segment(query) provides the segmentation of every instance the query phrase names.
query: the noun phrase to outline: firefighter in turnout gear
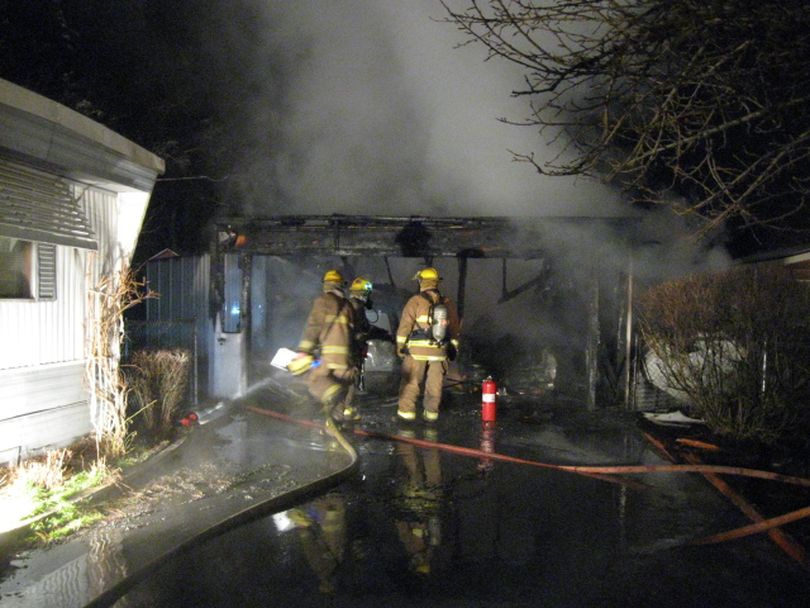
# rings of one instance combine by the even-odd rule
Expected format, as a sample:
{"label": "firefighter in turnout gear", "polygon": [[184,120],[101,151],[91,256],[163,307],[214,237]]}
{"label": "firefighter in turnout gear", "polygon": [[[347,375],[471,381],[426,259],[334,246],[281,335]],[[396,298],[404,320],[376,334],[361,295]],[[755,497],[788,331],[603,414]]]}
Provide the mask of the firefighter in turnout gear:
{"label": "firefighter in turnout gear", "polygon": [[360,420],[360,415],[355,406],[355,398],[357,393],[365,390],[364,375],[365,360],[368,352],[368,339],[374,339],[391,341],[391,335],[384,330],[371,324],[366,315],[366,310],[371,309],[372,305],[370,298],[373,287],[372,282],[363,276],[359,276],[352,281],[349,290],[349,300],[354,316],[354,327],[351,354],[351,362],[355,369],[354,376],[354,381],[348,390],[344,402],[344,418],[348,420]]}
{"label": "firefighter in turnout gear", "polygon": [[322,284],[322,294],[315,299],[298,346],[298,358],[311,357],[318,355],[319,365],[312,368],[308,375],[308,387],[310,394],[321,403],[327,418],[343,419],[342,405],[345,394],[353,382],[355,369],[351,363],[351,344],[354,327],[354,315],[349,301],[345,298],[343,290],[344,280],[340,272],[332,269],[324,274]]}
{"label": "firefighter in turnout gear", "polygon": [[366,315],[366,310],[370,303],[369,298],[373,287],[372,282],[360,275],[352,281],[349,290],[349,301],[354,317],[354,322],[351,346],[351,364],[354,369],[354,380],[347,391],[343,406],[343,414],[345,419],[352,420],[359,420],[360,416],[354,404],[357,392],[362,389],[364,361],[367,353],[367,340],[371,330],[371,326]]}
{"label": "firefighter in turnout gear", "polygon": [[448,367],[448,360],[454,360],[458,352],[459,322],[456,306],[452,300],[442,295],[438,288],[441,279],[437,270],[432,266],[418,271],[414,277],[419,283],[419,293],[410,298],[403,309],[396,337],[398,354],[402,359],[401,379],[397,415],[404,420],[415,420],[418,397],[423,393],[423,418],[430,422],[437,420],[442,396],[442,387]]}

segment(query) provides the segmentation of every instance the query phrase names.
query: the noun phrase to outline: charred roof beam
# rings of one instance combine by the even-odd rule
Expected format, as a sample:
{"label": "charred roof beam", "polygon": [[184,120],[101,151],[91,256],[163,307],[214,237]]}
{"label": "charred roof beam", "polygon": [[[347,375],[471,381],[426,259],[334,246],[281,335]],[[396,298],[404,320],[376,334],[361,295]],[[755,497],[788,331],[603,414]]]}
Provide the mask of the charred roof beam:
{"label": "charred roof beam", "polygon": [[602,223],[622,230],[628,226],[628,218],[587,218],[581,217],[517,218],[495,217],[447,218],[331,215],[327,216],[277,216],[256,219],[228,218],[218,223],[218,234],[232,234],[235,238],[219,240],[221,250],[240,250],[261,255],[288,256],[379,256],[432,258],[447,257],[470,258],[503,258],[534,259],[547,257],[549,252],[544,249],[545,236],[566,226],[572,227]]}

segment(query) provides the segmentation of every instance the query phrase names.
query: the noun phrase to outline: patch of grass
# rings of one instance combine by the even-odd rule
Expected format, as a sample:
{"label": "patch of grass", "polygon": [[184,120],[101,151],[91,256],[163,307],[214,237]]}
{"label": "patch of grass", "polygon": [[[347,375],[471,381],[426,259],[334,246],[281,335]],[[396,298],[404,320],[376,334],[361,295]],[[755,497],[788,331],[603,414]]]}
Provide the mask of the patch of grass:
{"label": "patch of grass", "polygon": [[81,529],[98,521],[104,517],[103,513],[97,509],[84,507],[75,503],[65,502],[59,504],[54,514],[37,521],[33,524],[31,528],[35,541],[48,544],[54,543],[64,539]]}
{"label": "patch of grass", "polygon": [[167,442],[149,443],[131,441],[126,455],[119,458],[109,465],[103,459],[98,459],[94,442],[90,440],[81,440],[67,449],[56,450],[34,458],[0,472],[0,531],[14,530],[25,522],[30,522],[31,533],[24,542],[31,547],[60,541],[77,531],[98,521],[105,516],[104,512],[82,500],[82,496],[120,476],[121,471],[145,461]]}
{"label": "patch of grass", "polygon": [[128,449],[126,455],[115,460],[113,466],[119,469],[126,469],[145,461],[157,451],[168,443],[167,441],[160,441],[160,442],[148,444],[136,443],[132,443]]}
{"label": "patch of grass", "polygon": [[96,509],[83,504],[75,499],[83,493],[101,485],[116,474],[102,462],[95,463],[88,469],[80,471],[64,480],[62,484],[52,488],[36,487],[35,506],[30,517],[45,516],[31,524],[31,528],[35,538],[41,542],[51,543],[62,539],[76,531],[101,519],[104,515]]}
{"label": "patch of grass", "polygon": [[95,461],[85,468],[77,470],[67,466],[71,454],[69,450],[57,450],[9,470],[0,493],[0,503],[4,506],[3,529],[13,529],[26,521],[31,521],[33,536],[28,539],[30,543],[55,542],[102,517],[102,513],[78,500],[82,494],[107,482],[118,474],[118,470],[110,468],[102,461]]}

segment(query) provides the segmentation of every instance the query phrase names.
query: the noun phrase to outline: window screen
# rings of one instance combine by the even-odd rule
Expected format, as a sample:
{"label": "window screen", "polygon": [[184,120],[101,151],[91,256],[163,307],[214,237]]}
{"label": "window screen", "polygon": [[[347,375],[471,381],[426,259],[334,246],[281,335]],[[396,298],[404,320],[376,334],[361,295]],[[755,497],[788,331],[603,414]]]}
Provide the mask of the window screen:
{"label": "window screen", "polygon": [[56,246],[52,244],[39,243],[37,246],[37,298],[40,300],[56,300]]}

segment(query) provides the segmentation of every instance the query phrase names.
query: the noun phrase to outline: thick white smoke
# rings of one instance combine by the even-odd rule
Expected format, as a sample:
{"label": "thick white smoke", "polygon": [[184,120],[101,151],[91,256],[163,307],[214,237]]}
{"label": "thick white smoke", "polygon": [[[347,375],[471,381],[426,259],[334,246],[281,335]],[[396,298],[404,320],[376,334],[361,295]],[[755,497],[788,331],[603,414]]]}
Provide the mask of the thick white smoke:
{"label": "thick white smoke", "polygon": [[[531,128],[504,124],[497,117],[519,119],[529,112],[526,99],[510,97],[511,90],[521,87],[521,69],[504,61],[485,61],[485,49],[472,45],[457,47],[463,40],[437,0],[272,0],[253,4],[262,23],[262,44],[252,51],[243,69],[253,71],[253,89],[239,93],[247,95],[253,112],[239,118],[234,135],[245,144],[235,172],[243,214],[257,216],[288,214],[338,214],[456,216],[619,216],[632,214],[617,191],[595,180],[540,176],[529,164],[513,162],[510,150],[535,154],[540,162],[554,158],[560,151]],[[550,229],[543,239],[555,271],[555,290],[566,280],[588,285],[595,264],[615,275],[629,267],[629,250],[621,232],[585,224],[563,230]],[[683,221],[668,212],[644,213],[646,237],[635,244],[633,272],[646,279],[725,263],[723,255],[709,255],[687,236]],[[531,290],[505,304],[496,303],[501,293],[500,260],[472,260],[467,285],[468,327],[493,313],[499,331],[528,332],[549,323],[539,309],[543,294]],[[534,278],[543,267],[538,261],[512,264],[509,289]],[[419,260],[392,262],[398,285],[413,288],[408,280]],[[456,260],[436,260],[446,277],[447,293],[455,296]],[[382,266],[358,264],[357,270],[377,281],[387,280]],[[565,326],[558,333],[572,335],[584,329]]]}
{"label": "thick white smoke", "polygon": [[522,117],[528,111],[524,101],[510,98],[510,91],[520,85],[520,70],[505,62],[484,62],[483,48],[457,47],[462,35],[450,24],[442,22],[444,8],[434,0],[348,0],[337,2],[298,0],[264,2],[261,15],[265,22],[265,45],[253,53],[254,64],[244,68],[267,72],[267,79],[255,78],[255,113],[242,123],[248,145],[239,166],[241,193],[248,213],[262,215],[282,213],[333,213],[458,216],[473,215],[614,215],[620,212],[616,192],[590,179],[540,177],[530,165],[513,162],[510,151],[537,152],[540,158],[556,155],[532,129],[503,124],[497,117]]}

